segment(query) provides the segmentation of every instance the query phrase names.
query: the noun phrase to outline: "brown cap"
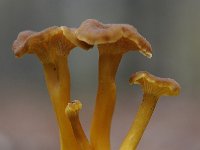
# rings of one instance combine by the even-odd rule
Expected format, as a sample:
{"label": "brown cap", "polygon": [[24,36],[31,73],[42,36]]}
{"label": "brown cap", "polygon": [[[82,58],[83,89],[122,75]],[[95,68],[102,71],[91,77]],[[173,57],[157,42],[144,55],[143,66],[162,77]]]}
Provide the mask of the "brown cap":
{"label": "brown cap", "polygon": [[75,45],[80,47],[86,50],[87,50],[93,47],[93,45],[90,45],[82,41],[78,40],[75,34],[76,28],[69,28],[65,26],[61,26],[61,28],[63,31],[64,36],[68,39]]}
{"label": "brown cap", "polygon": [[96,44],[101,47],[103,46],[102,50],[103,49],[111,50],[115,53],[123,53],[132,50],[137,50],[146,56],[150,58],[152,55],[152,51],[151,46],[147,40],[137,32],[137,31],[133,26],[126,24],[104,24],[96,20],[92,19],[87,19],[89,20],[84,21],[76,31],[77,38],[80,40],[92,45]]}
{"label": "brown cap", "polygon": [[13,44],[13,50],[16,57],[20,57],[27,53],[34,53],[39,57],[43,64],[44,63],[50,63],[54,62],[57,56],[61,55],[65,56],[66,55],[70,52],[70,50],[77,46],[79,46],[85,49],[88,49],[92,47],[92,46],[85,43],[76,39],[74,32],[74,29],[72,29],[65,27],[50,27],[40,32],[26,31],[21,32],[16,39]]}
{"label": "brown cap", "polygon": [[150,73],[144,71],[140,71],[138,72],[137,72],[131,76],[130,81],[129,79],[130,84],[139,84],[141,85],[144,92],[146,94],[157,96],[175,96],[179,94],[180,92],[180,86],[175,80],[167,78],[160,78],[150,74]]}

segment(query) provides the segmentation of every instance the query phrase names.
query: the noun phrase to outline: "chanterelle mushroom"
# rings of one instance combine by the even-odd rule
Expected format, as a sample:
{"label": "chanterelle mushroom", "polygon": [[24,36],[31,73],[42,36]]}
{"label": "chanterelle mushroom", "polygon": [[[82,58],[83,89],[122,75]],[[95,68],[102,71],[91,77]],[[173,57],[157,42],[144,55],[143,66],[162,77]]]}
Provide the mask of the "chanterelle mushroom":
{"label": "chanterelle mushroom", "polygon": [[160,78],[150,74],[150,73],[142,71],[141,71],[132,75],[129,81],[131,85],[132,84],[137,84],[141,85],[142,88],[144,93],[143,98],[142,104],[140,106],[135,119],[127,135],[120,148],[120,150],[135,150],[139,142],[148,123],[151,117],[157,102],[160,96],[174,96],[178,95],[180,91],[180,87],[178,83],[175,80],[167,78]]}
{"label": "chanterelle mushroom", "polygon": [[97,20],[89,19],[81,24],[79,28],[75,32],[78,39],[87,43],[91,45],[97,44],[99,51],[99,80],[98,91],[96,101],[96,105],[92,123],[91,132],[91,143],[93,147],[97,150],[110,150],[110,132],[111,122],[115,104],[116,94],[116,89],[115,78],[118,67],[123,54],[131,50],[140,52],[146,56],[150,58],[152,56],[152,52],[151,47],[148,41],[140,35],[134,27],[130,25],[124,24],[103,24]]}
{"label": "chanterelle mushroom", "polygon": [[92,150],[92,149],[86,136],[81,125],[79,118],[79,112],[82,108],[82,105],[80,101],[79,100],[75,100],[70,103],[69,102],[65,110],[66,115],[68,116],[72,125],[72,126],[74,133],[75,136],[78,143],[80,144],[81,150]]}
{"label": "chanterelle mushroom", "polygon": [[91,46],[77,39],[74,33],[75,29],[71,29],[66,27],[52,27],[44,30],[40,32],[26,31],[20,33],[16,39],[13,44],[13,50],[16,56],[19,57],[23,56],[24,54],[31,53],[36,54],[39,58],[42,64],[44,69],[46,82],[48,89],[57,118],[59,126],[60,131],[61,145],[61,150],[80,150],[80,149],[74,136],[72,128],[69,119],[65,115],[65,108],[70,100],[70,76],[67,62],[67,58],[70,52],[74,47],[79,46],[85,49],[91,48]]}

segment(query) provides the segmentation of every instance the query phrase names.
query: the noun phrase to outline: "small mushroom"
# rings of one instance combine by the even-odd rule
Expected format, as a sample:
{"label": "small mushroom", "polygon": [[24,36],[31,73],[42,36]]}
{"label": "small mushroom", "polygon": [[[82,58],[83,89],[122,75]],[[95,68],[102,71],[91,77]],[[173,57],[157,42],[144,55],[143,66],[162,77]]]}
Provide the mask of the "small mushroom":
{"label": "small mushroom", "polygon": [[131,85],[132,84],[140,84],[144,93],[143,96],[142,104],[141,104],[137,113],[134,121],[127,135],[120,148],[120,150],[135,150],[139,142],[148,123],[150,119],[155,108],[157,102],[160,96],[175,96],[179,94],[180,92],[180,87],[178,83],[175,80],[167,78],[160,78],[150,74],[150,73],[142,71],[141,71],[132,75],[129,81]]}
{"label": "small mushroom", "polygon": [[26,54],[36,54],[41,62],[43,66],[45,75],[46,82],[51,99],[57,118],[60,131],[61,145],[61,150],[79,150],[69,119],[65,115],[65,109],[67,105],[70,100],[70,75],[68,67],[68,63],[67,59],[70,52],[74,47],[79,46],[85,49],[91,48],[92,46],[85,43],[77,39],[74,32],[75,29],[71,29],[66,27],[50,27],[40,32],[26,31],[21,32],[16,39],[13,44],[13,50],[16,57],[20,57]]}
{"label": "small mushroom", "polygon": [[75,100],[70,103],[69,102],[65,110],[66,115],[69,117],[73,130],[75,136],[78,143],[80,144],[81,150],[92,150],[92,149],[86,136],[83,129],[81,124],[80,121],[79,116],[79,112],[82,108],[82,105],[80,101],[79,100]]}
{"label": "small mushroom", "polygon": [[150,58],[152,55],[152,50],[150,45],[148,41],[140,35],[134,27],[130,25],[124,24],[104,24],[96,20],[92,19],[88,19],[81,24],[79,28],[75,32],[78,39],[87,43],[91,45],[97,44],[99,51],[99,75],[98,79],[99,83],[98,86],[98,90],[96,100],[96,104],[92,124],[91,131],[90,135],[91,143],[97,150],[110,150],[110,130],[113,112],[114,110],[116,95],[116,87],[115,78],[117,70],[123,54],[131,50],[134,51],[138,51],[146,56]]}

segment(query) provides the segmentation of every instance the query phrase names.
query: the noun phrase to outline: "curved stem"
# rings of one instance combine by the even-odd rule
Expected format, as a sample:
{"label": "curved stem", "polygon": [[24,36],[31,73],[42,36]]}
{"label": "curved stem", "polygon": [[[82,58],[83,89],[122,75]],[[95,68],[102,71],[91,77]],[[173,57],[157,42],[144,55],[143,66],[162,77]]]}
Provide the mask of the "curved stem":
{"label": "curved stem", "polygon": [[66,56],[60,56],[55,64],[45,64],[43,65],[45,74],[45,78],[48,89],[51,99],[56,115],[58,123],[60,134],[60,136],[61,150],[79,150],[79,148],[72,129],[69,119],[65,115],[65,109],[67,105],[70,100],[70,76]]}
{"label": "curved stem", "polygon": [[129,131],[120,148],[120,150],[134,150],[136,149],[139,142],[143,134],[145,129],[148,124],[154,110],[158,99],[159,98],[151,95],[146,95],[144,94],[142,103],[141,104],[137,113],[134,121]]}
{"label": "curved stem", "polygon": [[116,89],[115,76],[121,59],[122,55],[114,55],[103,53],[102,54],[100,50],[99,52],[99,82],[97,95],[96,100],[96,104],[93,118],[92,122],[91,131],[90,135],[91,143],[95,150],[110,150],[110,131],[112,118],[115,105],[116,97]]}
{"label": "curved stem", "polygon": [[81,150],[92,150],[92,149],[86,136],[83,129],[81,123],[80,124],[79,113],[80,109],[81,111],[82,106],[81,102],[77,100],[73,101],[72,103],[68,103],[68,104],[65,111],[67,116],[69,117],[73,130],[75,136],[78,143],[80,144]]}

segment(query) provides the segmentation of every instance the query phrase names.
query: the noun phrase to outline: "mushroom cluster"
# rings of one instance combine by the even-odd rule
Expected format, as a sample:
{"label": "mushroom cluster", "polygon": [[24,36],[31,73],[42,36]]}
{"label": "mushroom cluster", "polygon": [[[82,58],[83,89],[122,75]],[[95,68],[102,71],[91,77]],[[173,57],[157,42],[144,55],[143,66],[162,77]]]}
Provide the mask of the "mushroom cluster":
{"label": "mushroom cluster", "polygon": [[[64,26],[58,27],[50,27],[40,32],[26,31],[21,32],[13,44],[13,51],[16,57],[21,57],[25,54],[35,54],[39,59],[44,69],[44,73],[47,86],[51,101],[55,111],[59,127],[61,150],[110,150],[110,133],[112,118],[115,106],[116,96],[116,87],[115,78],[117,70],[123,55],[129,51],[137,51],[141,53],[146,57],[151,58],[152,54],[151,46],[147,40],[132,26],[127,24],[105,24],[93,19],[88,19],[81,24],[79,28],[69,28]],[[96,99],[96,103],[91,125],[90,136],[90,140],[88,140],[81,125],[79,118],[79,112],[83,106],[79,100],[71,101],[70,96],[70,74],[68,64],[68,56],[72,49],[78,47],[88,50],[96,45],[98,47],[99,55],[99,64],[98,89]],[[156,77],[146,72],[138,72],[131,76],[130,81],[131,84],[140,84],[144,92],[144,98],[131,128],[121,145],[119,150],[135,150],[148,123],[160,95],[178,95],[180,88],[177,82],[171,79],[165,79]]]}

